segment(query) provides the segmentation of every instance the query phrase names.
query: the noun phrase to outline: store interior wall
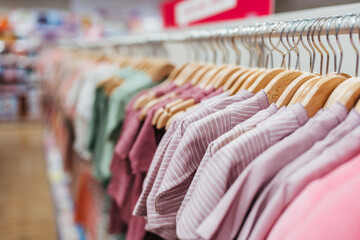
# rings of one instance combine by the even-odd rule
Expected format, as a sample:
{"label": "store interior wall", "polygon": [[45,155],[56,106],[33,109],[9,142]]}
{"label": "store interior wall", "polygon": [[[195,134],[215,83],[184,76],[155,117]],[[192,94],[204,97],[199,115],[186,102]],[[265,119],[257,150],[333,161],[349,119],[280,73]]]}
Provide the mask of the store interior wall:
{"label": "store interior wall", "polygon": [[19,8],[17,7],[26,8],[46,8],[65,9],[69,9],[70,3],[71,0],[1,0],[0,3],[0,7],[3,8]]}
{"label": "store interior wall", "polygon": [[357,0],[275,0],[275,13],[279,13],[291,11],[295,11],[321,7],[339,5],[344,4],[355,3],[360,2]]}

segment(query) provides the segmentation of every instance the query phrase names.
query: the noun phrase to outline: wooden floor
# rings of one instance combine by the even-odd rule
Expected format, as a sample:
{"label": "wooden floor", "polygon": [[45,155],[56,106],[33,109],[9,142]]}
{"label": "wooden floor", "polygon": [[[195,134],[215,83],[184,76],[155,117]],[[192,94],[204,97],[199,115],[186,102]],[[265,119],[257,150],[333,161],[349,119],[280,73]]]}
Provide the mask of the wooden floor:
{"label": "wooden floor", "polygon": [[46,174],[44,157],[43,156],[43,129],[41,124],[31,123],[0,123],[0,240],[43,240],[48,240],[57,239],[52,201]]}

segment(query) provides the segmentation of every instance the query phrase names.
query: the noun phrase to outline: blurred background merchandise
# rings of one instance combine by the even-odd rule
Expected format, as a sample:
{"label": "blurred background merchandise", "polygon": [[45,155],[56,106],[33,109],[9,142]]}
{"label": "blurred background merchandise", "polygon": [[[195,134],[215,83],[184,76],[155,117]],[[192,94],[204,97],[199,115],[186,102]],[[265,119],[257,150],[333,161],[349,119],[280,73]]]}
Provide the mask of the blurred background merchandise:
{"label": "blurred background merchandise", "polygon": [[[118,234],[108,233],[111,227],[110,214],[117,211],[106,191],[106,182],[101,182],[93,176],[92,162],[82,159],[90,156],[86,154],[80,156],[74,147],[75,136],[73,112],[63,108],[63,103],[57,94],[58,89],[51,84],[62,78],[88,79],[94,80],[102,74],[107,75],[113,65],[99,66],[106,57],[83,51],[88,46],[96,45],[104,39],[124,39],[129,36],[147,36],[158,33],[183,31],[185,29],[197,30],[233,25],[249,24],[259,21],[282,21],[294,18],[317,17],[317,11],[313,8],[326,7],[320,11],[327,16],[337,14],[337,5],[342,5],[340,14],[354,10],[344,4],[358,3],[354,0],[0,0],[0,240],[26,239],[103,240],[125,239],[126,227]],[[171,49],[150,49],[153,56],[164,51],[175,60],[188,58],[175,44]],[[138,49],[124,48],[128,53],[143,54],[148,50],[143,46]],[[146,239],[160,239],[160,237],[147,233]],[[62,92],[65,97],[71,90],[63,87]],[[114,49],[110,49],[110,55],[119,55]],[[107,49],[101,49],[100,53],[109,53]],[[63,49],[74,49],[70,54]],[[54,69],[46,64],[55,64]],[[43,59],[48,55],[52,59]],[[145,231],[143,226],[139,231]]]}

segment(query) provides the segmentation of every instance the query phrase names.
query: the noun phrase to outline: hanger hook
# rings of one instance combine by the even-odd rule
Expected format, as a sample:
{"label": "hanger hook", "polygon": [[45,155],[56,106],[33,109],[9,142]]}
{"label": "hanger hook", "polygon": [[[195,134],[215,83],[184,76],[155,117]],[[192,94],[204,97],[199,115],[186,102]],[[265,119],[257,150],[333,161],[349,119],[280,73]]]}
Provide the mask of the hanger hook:
{"label": "hanger hook", "polygon": [[249,54],[249,64],[248,64],[250,68],[252,65],[252,53],[249,42],[249,35],[248,33],[250,32],[249,28],[251,27],[247,27],[243,29],[244,33],[243,40],[242,42],[245,48],[248,50]]}
{"label": "hanger hook", "polygon": [[348,17],[353,17],[353,20],[351,21],[349,33],[350,42],[356,54],[356,63],[355,74],[356,78],[358,76],[359,60],[359,51],[356,46],[353,40],[353,35],[352,37],[354,27],[357,21],[358,17],[358,15],[356,14],[347,14],[343,19],[343,20]]}
{"label": "hanger hook", "polygon": [[283,58],[285,57],[283,52],[279,49],[276,47],[279,45],[280,41],[280,39],[277,44],[278,45],[275,45],[273,44],[271,39],[273,38],[271,37],[274,31],[280,27],[281,23],[280,22],[276,24],[271,30],[269,34],[269,42],[273,49],[278,52],[282,55],[282,59]]}
{"label": "hanger hook", "polygon": [[309,45],[312,52],[312,63],[311,67],[310,72],[313,73],[315,64],[316,56],[316,52],[314,46],[312,45],[311,38],[311,32],[314,25],[317,20],[317,18],[313,18],[315,19],[311,19],[310,22],[311,22],[307,32],[307,41]]}
{"label": "hanger hook", "polygon": [[[359,61],[359,51],[356,46],[353,40],[352,33],[353,35],[353,30],[357,21],[358,17],[358,14],[354,14],[353,16],[355,16],[355,17],[352,22],[350,29],[350,34],[349,32],[350,37],[350,41],[356,53],[356,65],[355,76],[358,77]],[[360,36],[360,31],[359,33],[359,38]]]}
{"label": "hanger hook", "polygon": [[333,16],[329,21],[329,22],[327,26],[326,36],[327,42],[333,54],[334,60],[334,72],[336,71],[337,67],[337,55],[335,50],[332,44],[331,43],[329,35],[331,26],[333,21],[338,18],[340,17],[338,16]]}
{"label": "hanger hook", "polygon": [[[289,33],[290,33],[293,26],[295,25],[295,27],[293,32],[294,34],[294,30],[295,32],[297,26],[299,25],[300,21],[301,20],[294,20],[296,21],[292,21],[287,32],[286,37],[286,41],[289,47],[289,55],[288,64],[288,68],[290,68],[291,64],[291,53],[294,49],[295,53],[296,53],[295,47],[295,42],[293,42],[294,45],[291,45],[289,38]],[[295,67],[296,68],[297,66],[297,61]]]}
{"label": "hanger hook", "polygon": [[300,41],[305,50],[308,52],[309,56],[309,72],[313,63],[312,55],[310,50],[306,45],[303,40],[303,34],[307,25],[311,23],[311,19],[305,19],[302,21],[306,21],[306,22],[301,30],[300,37],[299,36],[300,40]]}
{"label": "hanger hook", "polygon": [[[321,47],[324,51],[326,55],[326,67],[325,74],[328,74],[329,70],[330,56],[329,52],[326,48],[322,42],[321,37],[321,33],[325,24],[330,18],[331,17],[322,17],[321,19],[321,23],[319,24],[318,35],[318,41]],[[321,65],[321,70],[320,74],[322,74],[322,67]],[[322,61],[323,63],[323,60]]]}
{"label": "hanger hook", "polygon": [[[293,30],[291,39],[292,39],[293,44],[292,48],[296,54],[297,57],[295,65],[295,69],[300,70],[300,52],[298,48],[298,44],[299,44],[301,38],[299,37],[298,36],[298,41],[295,41],[295,33],[298,27],[304,21],[302,20],[297,20],[296,24],[295,25]],[[290,43],[289,44],[290,46]]]}
{"label": "hanger hook", "polygon": [[279,39],[283,47],[285,48],[285,53],[284,51],[282,57],[283,55],[281,66],[284,68],[286,68],[285,60],[287,55],[289,54],[289,50],[287,46],[284,44],[283,39],[283,35],[284,31],[287,27],[289,22],[287,21],[285,22],[283,22],[282,25],[283,26],[281,31],[280,33],[280,37]]}
{"label": "hanger hook", "polygon": [[270,56],[271,58],[270,57],[271,60],[271,67],[273,67],[273,57],[272,52],[273,50],[268,47],[265,42],[264,37],[265,28],[269,25],[273,24],[271,23],[264,23],[261,27],[261,36],[262,44],[263,48],[267,50],[267,53],[265,59],[265,65],[264,63],[265,68],[268,68],[268,62]]}
{"label": "hanger hook", "polygon": [[258,67],[262,67],[263,66],[262,62],[263,63],[262,59],[263,59],[261,47],[259,46],[258,37],[260,30],[260,26],[262,25],[255,25],[255,40],[254,38],[255,47],[257,51],[258,54],[257,55],[258,59],[257,64]]}
{"label": "hanger hook", "polygon": [[230,55],[226,47],[225,42],[226,33],[226,29],[221,29],[220,31],[219,29],[219,34],[217,44],[218,42],[218,47],[222,53],[223,55],[223,60],[222,58],[223,63],[229,63],[230,61]]}
{"label": "hanger hook", "polygon": [[240,65],[241,61],[241,52],[240,48],[237,47],[236,41],[236,37],[238,37],[240,30],[239,26],[234,28],[230,29],[228,33],[229,33],[228,39],[230,43],[230,45],[234,51],[235,53],[235,64]]}
{"label": "hanger hook", "polygon": [[340,58],[337,74],[339,75],[341,70],[343,58],[343,49],[339,39],[339,32],[341,25],[344,20],[345,19],[349,16],[351,15],[348,14],[342,17],[338,17],[340,18],[341,18],[341,19],[336,26],[336,39],[340,52]]}
{"label": "hanger hook", "polygon": [[323,60],[324,58],[323,53],[319,47],[316,43],[314,36],[315,36],[315,32],[319,27],[320,29],[320,24],[323,19],[323,18],[320,17],[315,20],[313,29],[311,34],[311,38],[313,45],[318,52],[319,52],[320,56],[320,75],[322,75],[323,64]]}

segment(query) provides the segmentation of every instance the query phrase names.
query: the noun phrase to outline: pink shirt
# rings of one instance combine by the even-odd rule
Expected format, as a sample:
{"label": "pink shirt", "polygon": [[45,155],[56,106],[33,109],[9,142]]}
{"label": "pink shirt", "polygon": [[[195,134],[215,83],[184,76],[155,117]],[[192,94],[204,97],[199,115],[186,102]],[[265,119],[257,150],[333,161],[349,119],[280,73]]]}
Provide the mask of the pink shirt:
{"label": "pink shirt", "polygon": [[320,239],[335,240],[339,239],[346,240],[355,240],[359,239],[360,233],[360,229],[358,224],[360,220],[359,196],[360,197],[359,191],[353,191],[360,188],[360,177],[358,173],[357,175],[337,189],[328,194],[328,196],[316,208],[312,208],[309,215],[294,231],[289,234],[289,239],[301,240],[304,239]]}
{"label": "pink shirt", "polygon": [[360,127],[358,127],[349,133],[336,143],[329,147],[318,156],[302,166],[296,171],[288,177],[286,179],[277,189],[274,194],[266,205],[262,213],[257,220],[249,239],[262,239],[266,237],[272,227],[286,207],[304,188],[308,183],[325,175],[340,165],[357,155],[360,151]]}
{"label": "pink shirt", "polygon": [[166,100],[156,107],[154,107],[148,111],[144,122],[129,153],[130,162],[132,163],[134,173],[142,172],[146,172],[149,168],[152,159],[156,150],[158,144],[156,140],[154,128],[152,124],[152,119],[157,109],[175,100],[180,98],[185,99],[194,98],[195,102],[199,102],[204,96],[200,89],[195,88],[193,89],[189,89],[185,91],[180,95],[173,99]]}
{"label": "pink shirt", "polygon": [[207,164],[196,186],[192,196],[177,224],[177,234],[179,238],[191,239],[195,239],[199,236],[203,238],[207,238],[208,229],[205,230],[201,223],[211,212],[237,177],[250,162],[258,155],[269,147],[294,131],[308,120],[305,109],[300,104],[296,104],[285,110],[277,113],[261,123],[255,128],[247,132],[231,142],[217,152],[211,160]]}
{"label": "pink shirt", "polygon": [[344,121],[342,122],[327,135],[324,139],[315,143],[309,150],[305,152],[278,172],[278,173],[265,188],[257,199],[252,208],[250,212],[244,225],[244,228],[253,227],[251,223],[255,222],[265,207],[277,190],[282,183],[286,181],[289,176],[303,165],[310,161],[311,161],[321,154],[323,150],[335,143],[353,129],[360,124],[360,115],[353,109],[348,115]]}
{"label": "pink shirt", "polygon": [[179,220],[186,205],[190,199],[197,183],[206,165],[210,159],[214,156],[217,151],[233,140],[237,138],[246,132],[256,127],[257,124],[263,121],[271,116],[277,112],[277,108],[275,104],[272,104],[266,109],[260,111],[250,118],[242,123],[238,124],[231,130],[225,133],[209,144],[206,152],[199,166],[182,202],[179,210],[176,217],[176,221],[180,221]]}
{"label": "pink shirt", "polygon": [[[332,129],[336,126],[346,117],[347,111],[343,106],[339,104],[332,108],[318,113],[315,117],[309,120],[306,124],[284,139],[271,147],[261,154],[239,175],[234,183],[211,214],[205,221],[212,221],[217,223],[211,231],[212,232],[211,239],[228,238],[234,238],[242,225],[248,211],[251,207],[253,200],[262,189],[273,177],[277,172],[287,164],[309,148],[317,141],[324,138],[328,133]],[[239,239],[247,237],[245,229],[241,228]],[[246,222],[249,222],[247,217]]]}
{"label": "pink shirt", "polygon": [[188,125],[208,115],[224,108],[228,105],[234,102],[243,100],[251,97],[253,94],[247,91],[243,91],[235,96],[228,97],[228,91],[212,98],[207,99],[201,102],[201,104],[183,115],[172,123],[160,142],[149,168],[148,174],[144,181],[143,190],[137,205],[134,210],[134,214],[140,216],[147,216],[146,207],[146,201],[149,194],[153,185],[159,169],[164,157],[166,152],[170,145],[169,153],[167,153],[167,158],[172,156],[170,149],[174,151],[178,144],[180,140]]}
{"label": "pink shirt", "polygon": [[205,152],[207,147],[210,143],[221,135],[232,129],[235,125],[244,121],[269,105],[265,91],[261,91],[253,97],[238,103],[234,103],[219,111],[189,125],[182,138],[180,143],[175,152],[169,164],[156,196],[155,206],[158,213],[162,215],[176,213],[196,171]]}
{"label": "pink shirt", "polygon": [[[174,227],[164,230],[158,229],[164,222],[167,223],[167,220],[162,219],[155,211],[155,195],[160,185],[168,164],[182,137],[188,125],[208,115],[224,108],[231,103],[243,100],[251,97],[253,94],[247,91],[243,91],[240,93],[230,97],[225,97],[226,95],[221,94],[220,99],[215,100],[207,99],[206,102],[186,116],[183,119],[178,125],[176,131],[167,131],[156,152],[143,186],[143,191],[137,204],[134,210],[134,214],[142,216],[147,214],[147,228],[153,232],[160,235],[165,238],[175,236],[175,231]],[[150,195],[150,191],[152,191],[152,195]],[[160,220],[157,219],[159,216]]]}
{"label": "pink shirt", "polygon": [[[344,208],[349,207],[352,211],[359,207],[351,208],[348,201],[344,201],[342,206],[339,206],[340,214],[333,215],[328,212],[333,210],[333,207],[328,208],[326,213],[320,216],[321,220],[313,223],[312,227],[310,229],[306,229],[307,223],[303,224],[303,222],[307,222],[312,213],[317,211],[329,200],[329,196],[335,192],[345,184],[352,180],[354,177],[358,177],[360,172],[360,154],[353,159],[337,168],[322,178],[317,180],[312,181],[286,209],[274,226],[269,234],[268,239],[280,240],[281,239],[294,239],[295,235],[297,235],[297,240],[299,235],[308,235],[303,231],[309,231],[314,236],[318,235],[317,239],[345,239],[349,234],[358,238],[360,232],[357,233],[358,235],[352,235],[359,230],[358,225],[353,229],[349,229],[345,232],[339,232],[339,229],[344,229],[345,226],[354,226],[353,223],[357,223],[359,222],[352,218],[356,215],[352,214],[350,218],[345,217],[340,217],[343,213]],[[332,223],[331,225],[337,229],[331,228],[329,232],[329,225],[325,223],[329,219]],[[344,200],[346,199],[352,201],[346,196],[350,195],[340,195]],[[303,239],[312,239],[308,237]],[[353,221],[346,222],[351,219]],[[328,228],[325,230],[325,225]],[[289,236],[294,236],[290,238]]]}

